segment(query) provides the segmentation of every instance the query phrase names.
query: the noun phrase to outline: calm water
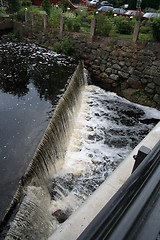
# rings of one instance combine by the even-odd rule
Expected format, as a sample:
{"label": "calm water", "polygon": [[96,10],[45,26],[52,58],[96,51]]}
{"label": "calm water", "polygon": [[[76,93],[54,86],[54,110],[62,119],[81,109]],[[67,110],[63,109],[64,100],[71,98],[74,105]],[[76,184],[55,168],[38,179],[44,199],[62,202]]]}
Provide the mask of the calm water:
{"label": "calm water", "polygon": [[10,203],[18,185],[20,179],[28,165],[47,126],[55,108],[58,100],[63,92],[66,84],[75,69],[76,63],[73,59],[61,56],[51,51],[48,51],[35,45],[8,41],[6,44],[1,41],[0,44],[0,174],[1,178],[0,183],[0,221]]}

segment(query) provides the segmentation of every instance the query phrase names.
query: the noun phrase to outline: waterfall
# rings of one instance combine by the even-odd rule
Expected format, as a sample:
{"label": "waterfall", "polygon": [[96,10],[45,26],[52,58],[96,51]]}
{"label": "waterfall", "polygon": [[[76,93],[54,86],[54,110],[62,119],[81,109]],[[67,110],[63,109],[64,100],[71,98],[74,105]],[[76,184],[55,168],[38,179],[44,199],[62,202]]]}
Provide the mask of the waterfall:
{"label": "waterfall", "polygon": [[21,181],[15,197],[12,202],[10,208],[11,208],[23,197],[18,211],[7,234],[6,239],[46,239],[54,229],[53,219],[54,217],[49,212],[49,205],[51,200],[50,193],[50,180],[56,172],[62,166],[75,119],[77,113],[80,105],[82,88],[85,86],[86,82],[84,71],[83,62],[80,62],[76,69],[68,86],[64,94],[60,100],[54,113],[54,114],[40,143],[31,162],[28,167]]}

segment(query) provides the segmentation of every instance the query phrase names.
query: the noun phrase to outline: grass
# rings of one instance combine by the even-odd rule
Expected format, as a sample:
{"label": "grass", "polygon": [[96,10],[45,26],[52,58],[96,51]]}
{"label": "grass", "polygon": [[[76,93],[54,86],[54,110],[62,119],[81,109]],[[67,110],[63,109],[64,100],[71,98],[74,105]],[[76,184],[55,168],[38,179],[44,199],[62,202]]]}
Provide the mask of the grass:
{"label": "grass", "polygon": [[154,41],[153,36],[153,34],[151,33],[139,33],[139,35],[138,39],[144,41]]}

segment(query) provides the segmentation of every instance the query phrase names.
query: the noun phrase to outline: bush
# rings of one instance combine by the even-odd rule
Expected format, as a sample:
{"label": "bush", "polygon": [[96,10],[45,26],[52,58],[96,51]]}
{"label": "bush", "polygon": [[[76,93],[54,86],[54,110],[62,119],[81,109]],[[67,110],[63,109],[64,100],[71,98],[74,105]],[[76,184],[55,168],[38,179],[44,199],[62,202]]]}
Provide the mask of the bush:
{"label": "bush", "polygon": [[158,41],[160,41],[160,18],[155,18],[153,21],[152,28],[153,34],[153,38]]}
{"label": "bush", "polygon": [[69,18],[65,20],[67,21],[65,23],[67,27],[67,30],[71,31],[72,29],[73,31],[73,19]]}
{"label": "bush", "polygon": [[62,14],[62,9],[58,6],[53,6],[51,9],[49,20],[49,24],[54,28],[58,28],[60,25],[60,18]]}
{"label": "bush", "polygon": [[20,9],[17,13],[17,20],[23,22],[25,19],[25,8],[24,7]]}
{"label": "bush", "polygon": [[79,32],[81,27],[81,24],[77,22],[74,22],[73,26],[73,30],[76,32]]}
{"label": "bush", "polygon": [[73,46],[68,37],[66,36],[62,39],[61,43],[57,42],[55,42],[54,46],[54,50],[58,53],[63,53],[67,55],[71,55],[73,51]]}
{"label": "bush", "polygon": [[56,43],[55,41],[54,48],[54,49],[57,53],[61,53],[62,52],[61,45],[58,41]]}
{"label": "bush", "polygon": [[49,17],[50,13],[50,0],[43,0],[43,7],[46,12],[48,15]]}
{"label": "bush", "polygon": [[62,40],[61,44],[62,52],[66,54],[66,55],[70,55],[73,51],[73,46],[68,37],[66,35]]}
{"label": "bush", "polygon": [[30,0],[22,0],[22,4],[21,2],[22,6],[26,7],[29,6],[33,5],[32,4],[32,1]]}
{"label": "bush", "polygon": [[99,13],[101,14],[96,15],[96,34],[99,35],[105,36],[109,36],[110,32],[112,28],[112,23],[110,18],[106,17],[107,16],[103,13]]}
{"label": "bush", "polygon": [[115,25],[118,33],[123,34],[131,34],[133,31],[133,25],[130,21],[130,19],[125,18],[127,17],[120,16],[118,17],[116,17],[115,20]]}
{"label": "bush", "polygon": [[67,27],[67,30],[72,31],[74,31],[79,32],[81,27],[80,18],[78,17],[74,17],[72,18],[67,18],[65,23]]}

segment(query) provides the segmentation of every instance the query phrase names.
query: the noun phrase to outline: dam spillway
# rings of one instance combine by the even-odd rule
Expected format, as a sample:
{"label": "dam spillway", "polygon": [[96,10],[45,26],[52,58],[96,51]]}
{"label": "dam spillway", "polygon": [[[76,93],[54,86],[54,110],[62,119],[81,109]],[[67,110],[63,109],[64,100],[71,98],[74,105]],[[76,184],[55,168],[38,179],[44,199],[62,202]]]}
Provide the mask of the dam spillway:
{"label": "dam spillway", "polygon": [[[76,83],[75,87],[72,86],[73,93],[69,91],[69,95],[63,97],[57,109],[61,109],[62,113],[54,115],[57,123],[63,131],[64,136],[54,123],[49,125],[46,132],[50,133],[52,130],[60,135],[54,142],[51,134],[45,134],[35,155],[35,163],[31,162],[26,173],[21,181],[24,188],[22,201],[18,212],[5,239],[14,239],[15,236],[18,239],[45,239],[57,228],[60,223],[56,215],[57,210],[61,210],[67,217],[81,205],[85,200],[114,170],[119,164],[146,134],[150,131],[154,124],[152,120],[159,119],[159,112],[153,109],[140,106],[129,102],[117,96],[113,93],[106,92],[95,86],[84,86],[83,89],[76,86],[82,86]],[[149,119],[151,123],[147,126],[144,119]],[[64,99],[69,102],[70,110],[64,102]],[[56,143],[57,147],[54,152],[54,143]],[[81,94],[78,99],[77,91]],[[56,156],[57,161],[53,158],[50,156]],[[42,150],[44,146],[45,154]],[[41,159],[40,164],[37,159]],[[67,116],[64,112],[67,111]]]}

